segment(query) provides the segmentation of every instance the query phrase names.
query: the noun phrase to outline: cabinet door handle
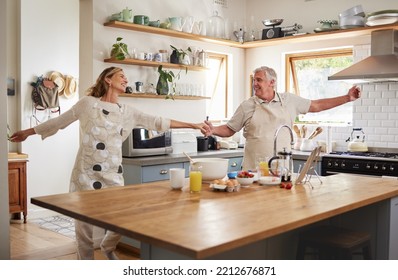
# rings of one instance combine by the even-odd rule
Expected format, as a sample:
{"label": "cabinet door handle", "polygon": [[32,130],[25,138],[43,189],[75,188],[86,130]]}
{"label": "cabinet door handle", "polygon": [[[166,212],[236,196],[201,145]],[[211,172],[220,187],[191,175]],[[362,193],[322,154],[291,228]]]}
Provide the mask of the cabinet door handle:
{"label": "cabinet door handle", "polygon": [[163,175],[168,174],[168,170],[162,169],[164,170],[160,170],[160,174]]}
{"label": "cabinet door handle", "polygon": [[231,167],[236,167],[237,166],[237,162],[233,162],[231,165]]}

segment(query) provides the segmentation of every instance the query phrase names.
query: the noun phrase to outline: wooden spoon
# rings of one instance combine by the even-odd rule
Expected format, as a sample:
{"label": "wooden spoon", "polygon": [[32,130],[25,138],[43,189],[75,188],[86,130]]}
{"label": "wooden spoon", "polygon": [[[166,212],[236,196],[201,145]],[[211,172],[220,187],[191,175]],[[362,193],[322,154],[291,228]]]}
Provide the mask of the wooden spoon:
{"label": "wooden spoon", "polygon": [[321,127],[317,127],[312,133],[309,137],[309,139],[312,139],[316,136],[320,134],[323,130]]}
{"label": "wooden spoon", "polygon": [[301,138],[301,135],[300,130],[297,125],[293,125],[293,129],[296,134],[298,138]]}
{"label": "wooden spoon", "polygon": [[304,124],[301,128],[301,137],[304,138],[305,138],[307,130],[307,128]]}
{"label": "wooden spoon", "polygon": [[185,152],[182,153],[190,160],[191,164],[194,164],[196,162]]}

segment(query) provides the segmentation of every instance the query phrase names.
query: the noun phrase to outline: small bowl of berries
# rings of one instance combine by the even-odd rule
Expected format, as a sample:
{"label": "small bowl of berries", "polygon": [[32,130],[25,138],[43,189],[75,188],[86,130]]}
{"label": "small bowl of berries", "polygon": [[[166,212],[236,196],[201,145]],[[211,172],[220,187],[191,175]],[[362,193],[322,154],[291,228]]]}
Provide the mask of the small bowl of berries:
{"label": "small bowl of berries", "polygon": [[251,173],[247,171],[240,171],[237,176],[236,179],[241,186],[246,186],[251,185],[254,181],[254,174]]}

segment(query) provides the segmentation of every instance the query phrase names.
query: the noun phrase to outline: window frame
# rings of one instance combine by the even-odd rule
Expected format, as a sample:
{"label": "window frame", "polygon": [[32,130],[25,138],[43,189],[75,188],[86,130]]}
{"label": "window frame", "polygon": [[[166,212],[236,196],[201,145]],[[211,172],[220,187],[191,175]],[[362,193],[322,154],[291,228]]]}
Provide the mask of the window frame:
{"label": "window frame", "polygon": [[[298,85],[297,77],[295,73],[295,70],[293,66],[294,61],[299,60],[320,58],[324,58],[342,56],[346,56],[350,55],[353,56],[353,48],[342,48],[340,49],[330,49],[326,50],[314,51],[295,53],[290,53],[285,55],[285,87],[286,91],[291,92],[295,94],[300,96],[300,91]],[[292,81],[293,85],[291,88],[291,79]]]}
{"label": "window frame", "polygon": [[[216,59],[221,60],[221,61],[220,65],[224,65],[225,77],[225,86],[224,84],[225,90],[225,95],[224,110],[224,114],[223,118],[225,119],[228,118],[228,106],[229,98],[228,79],[229,75],[228,70],[228,56],[229,55],[220,53],[208,52],[207,54],[207,58],[210,59]],[[206,93],[206,96],[210,97],[210,100],[212,100],[215,92],[214,89],[212,93],[208,95]],[[212,121],[222,121],[220,120],[216,120],[212,119]]]}

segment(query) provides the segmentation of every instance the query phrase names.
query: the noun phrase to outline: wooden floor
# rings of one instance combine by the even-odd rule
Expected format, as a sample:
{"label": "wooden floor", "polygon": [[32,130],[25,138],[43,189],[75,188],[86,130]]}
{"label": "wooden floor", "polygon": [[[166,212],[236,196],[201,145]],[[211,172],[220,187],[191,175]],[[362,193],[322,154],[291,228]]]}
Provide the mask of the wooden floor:
{"label": "wooden floor", "polygon": [[[75,241],[70,238],[54,232],[41,228],[37,225],[29,222],[29,221],[25,224],[20,221],[16,221],[12,220],[10,226],[10,240],[11,260],[76,260],[76,248]],[[135,260],[139,259],[139,253],[129,248],[119,247],[117,249],[116,253],[121,260]],[[95,259],[102,260],[106,259],[98,248],[95,252]]]}

